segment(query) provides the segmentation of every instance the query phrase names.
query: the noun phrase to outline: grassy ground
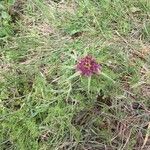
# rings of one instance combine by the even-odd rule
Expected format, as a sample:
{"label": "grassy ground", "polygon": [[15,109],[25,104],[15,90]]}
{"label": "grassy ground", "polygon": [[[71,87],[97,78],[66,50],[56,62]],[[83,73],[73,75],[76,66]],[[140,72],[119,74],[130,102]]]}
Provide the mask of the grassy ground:
{"label": "grassy ground", "polygon": [[[16,2],[10,5],[5,2],[5,11],[9,13],[9,17],[3,13],[2,20],[9,18],[6,24],[1,24],[1,32],[9,26],[13,31],[0,35],[0,118],[0,150],[105,150],[150,150],[150,144],[149,130],[150,126],[150,25],[150,0],[71,0],[65,1],[55,0],[16,0]],[[102,66],[101,72],[106,75],[93,75],[89,86],[88,78],[80,76],[76,76],[74,67],[77,63],[77,59],[82,57],[86,54],[92,54]]]}

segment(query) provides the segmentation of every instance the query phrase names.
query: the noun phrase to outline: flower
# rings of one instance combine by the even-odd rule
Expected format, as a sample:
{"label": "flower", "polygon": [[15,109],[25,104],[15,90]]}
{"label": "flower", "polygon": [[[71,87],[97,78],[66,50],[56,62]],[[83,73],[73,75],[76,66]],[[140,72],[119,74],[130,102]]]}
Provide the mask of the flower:
{"label": "flower", "polygon": [[79,60],[76,67],[77,71],[78,71],[82,74],[80,75],[88,76],[92,76],[94,74],[98,74],[100,70],[100,66],[101,68],[100,64],[97,63],[95,59],[96,58],[94,58],[90,55],[88,55],[84,57]]}

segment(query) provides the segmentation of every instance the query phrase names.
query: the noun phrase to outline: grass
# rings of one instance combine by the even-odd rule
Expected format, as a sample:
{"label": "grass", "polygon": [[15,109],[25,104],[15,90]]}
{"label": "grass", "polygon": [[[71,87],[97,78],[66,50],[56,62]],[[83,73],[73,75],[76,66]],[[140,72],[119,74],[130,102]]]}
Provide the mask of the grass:
{"label": "grass", "polygon": [[[10,15],[11,19],[10,24],[15,31],[0,38],[0,94],[0,149],[5,150],[99,150],[107,149],[114,150],[136,150],[142,148],[146,150],[150,149],[149,132],[150,116],[149,118],[150,108],[150,54],[149,56],[150,48],[150,2],[147,0],[135,0],[131,1],[125,0],[96,0],[66,1],[62,2],[58,1],[51,1],[29,0],[25,1],[18,0],[10,7],[13,13],[17,13],[15,20],[13,14]],[[85,77],[77,75],[74,68],[78,59],[87,54],[92,54],[102,66],[101,74],[92,76],[90,80]],[[4,23],[1,27],[5,28]]]}

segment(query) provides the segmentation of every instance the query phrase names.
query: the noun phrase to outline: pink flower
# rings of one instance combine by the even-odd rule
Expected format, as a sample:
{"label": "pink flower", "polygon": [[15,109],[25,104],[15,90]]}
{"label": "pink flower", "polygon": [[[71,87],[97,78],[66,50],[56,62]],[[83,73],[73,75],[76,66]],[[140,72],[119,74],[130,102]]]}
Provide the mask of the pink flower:
{"label": "pink flower", "polygon": [[94,58],[90,55],[88,55],[84,57],[79,60],[76,67],[77,71],[78,71],[82,74],[80,75],[88,76],[92,76],[94,74],[98,74],[100,70],[101,67],[100,64],[97,63],[95,59],[96,58]]}

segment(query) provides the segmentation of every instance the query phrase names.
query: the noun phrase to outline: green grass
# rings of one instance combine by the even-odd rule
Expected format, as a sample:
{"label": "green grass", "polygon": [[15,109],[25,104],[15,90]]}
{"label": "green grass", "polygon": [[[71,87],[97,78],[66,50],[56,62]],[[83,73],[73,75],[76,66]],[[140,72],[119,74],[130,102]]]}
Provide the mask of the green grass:
{"label": "green grass", "polygon": [[[83,150],[101,150],[105,149],[116,150],[135,150],[143,147],[147,150],[150,145],[149,140],[143,145],[146,134],[148,137],[148,125],[150,121],[149,113],[150,113],[150,54],[150,1],[146,0],[112,0],[87,0],[58,2],[54,1],[27,0],[22,3],[23,13],[16,21],[10,24],[14,30],[14,34],[8,34],[0,38],[0,119],[0,149],[5,150]],[[102,66],[101,74],[92,76],[89,84],[88,78],[81,76],[77,76],[74,67],[79,59],[87,54],[92,54]],[[15,9],[20,1],[16,0]],[[3,29],[6,26],[2,25]]]}

